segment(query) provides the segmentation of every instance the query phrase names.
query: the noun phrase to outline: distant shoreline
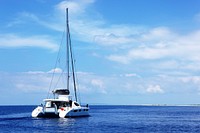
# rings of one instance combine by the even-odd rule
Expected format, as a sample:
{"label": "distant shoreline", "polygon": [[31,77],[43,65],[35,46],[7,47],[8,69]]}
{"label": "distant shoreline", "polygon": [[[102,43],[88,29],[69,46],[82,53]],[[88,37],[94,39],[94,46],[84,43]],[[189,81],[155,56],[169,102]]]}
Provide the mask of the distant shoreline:
{"label": "distant shoreline", "polygon": [[[123,104],[125,105],[119,104],[120,105],[114,104],[89,104],[89,106],[164,106],[162,107],[167,106],[200,106],[200,104]],[[0,105],[1,106],[40,106],[38,105],[16,105],[12,104],[14,105],[10,104],[12,105]],[[82,105],[84,105],[83,103]]]}
{"label": "distant shoreline", "polygon": [[134,104],[136,105],[132,105],[135,106],[200,106],[200,104]]}

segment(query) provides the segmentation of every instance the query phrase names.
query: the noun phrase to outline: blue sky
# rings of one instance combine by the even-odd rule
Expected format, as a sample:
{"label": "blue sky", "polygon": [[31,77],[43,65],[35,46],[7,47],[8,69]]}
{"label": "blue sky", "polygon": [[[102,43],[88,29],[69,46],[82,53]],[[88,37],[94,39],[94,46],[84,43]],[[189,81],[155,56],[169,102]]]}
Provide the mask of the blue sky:
{"label": "blue sky", "polygon": [[[97,104],[200,104],[200,15],[200,0],[161,0],[126,0],[122,1],[106,0],[70,0],[64,1],[34,0],[30,1],[0,0],[0,91],[1,95],[0,100],[0,105],[19,105],[40,104],[43,98],[45,98],[49,89],[52,73],[64,30],[65,30],[65,7],[69,8],[70,27],[73,47],[75,53],[78,81],[78,86],[82,103]],[[56,69],[57,75],[64,69],[58,66]],[[57,87],[62,87],[62,83]]]}

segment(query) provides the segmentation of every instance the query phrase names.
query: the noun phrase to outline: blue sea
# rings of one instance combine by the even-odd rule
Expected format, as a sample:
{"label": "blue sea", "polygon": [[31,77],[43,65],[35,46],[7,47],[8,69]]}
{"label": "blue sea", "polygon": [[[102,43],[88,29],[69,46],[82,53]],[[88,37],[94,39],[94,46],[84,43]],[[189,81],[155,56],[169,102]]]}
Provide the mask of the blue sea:
{"label": "blue sea", "polygon": [[13,133],[11,132],[18,133],[47,133],[60,133],[64,132],[69,133],[106,133],[133,133],[137,132],[148,133],[156,133],[154,132],[168,133],[175,132],[173,133],[192,132],[190,133],[200,132],[200,106],[117,106],[113,106],[105,105],[97,106],[92,105],[94,106],[90,106],[90,117],[72,118],[52,118],[54,119],[46,118],[31,118],[31,111],[37,106],[0,106],[0,133]]}

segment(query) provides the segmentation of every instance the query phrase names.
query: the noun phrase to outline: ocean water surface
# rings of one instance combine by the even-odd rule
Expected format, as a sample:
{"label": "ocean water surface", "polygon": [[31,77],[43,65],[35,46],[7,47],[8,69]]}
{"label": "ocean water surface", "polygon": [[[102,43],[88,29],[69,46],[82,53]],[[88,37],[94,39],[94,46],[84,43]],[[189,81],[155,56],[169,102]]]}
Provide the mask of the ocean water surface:
{"label": "ocean water surface", "polygon": [[150,133],[159,132],[168,133],[175,132],[173,133],[181,132],[189,132],[193,133],[196,132],[200,132],[200,106],[121,106],[115,105],[117,106],[91,105],[90,108],[90,117],[72,118],[52,118],[54,119],[46,118],[31,118],[31,111],[37,106],[0,106],[0,133],[8,132],[12,132],[17,133],[17,132],[24,133],[24,132],[31,133],[43,133],[47,132],[52,133],[60,133],[64,132],[71,133],[99,133],[103,132],[122,133],[126,133],[145,132]]}

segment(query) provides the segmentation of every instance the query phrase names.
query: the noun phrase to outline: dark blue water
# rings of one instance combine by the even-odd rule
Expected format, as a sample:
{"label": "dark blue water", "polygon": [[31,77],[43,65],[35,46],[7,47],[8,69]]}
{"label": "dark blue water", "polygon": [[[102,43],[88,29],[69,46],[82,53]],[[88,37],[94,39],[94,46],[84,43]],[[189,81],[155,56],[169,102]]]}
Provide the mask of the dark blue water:
{"label": "dark blue water", "polygon": [[163,132],[167,133],[176,132],[174,133],[181,132],[200,132],[200,107],[196,106],[183,106],[185,107],[177,106],[90,106],[91,110],[90,111],[91,117],[75,118],[56,118],[52,119],[36,118],[31,118],[31,112],[36,106],[0,106],[0,132],[21,132],[19,133],[28,132],[26,133],[49,132],[55,133],[58,132],[64,132],[75,133],[79,132],[84,133],[84,132],[88,133],[109,132],[116,133],[146,132]]}

